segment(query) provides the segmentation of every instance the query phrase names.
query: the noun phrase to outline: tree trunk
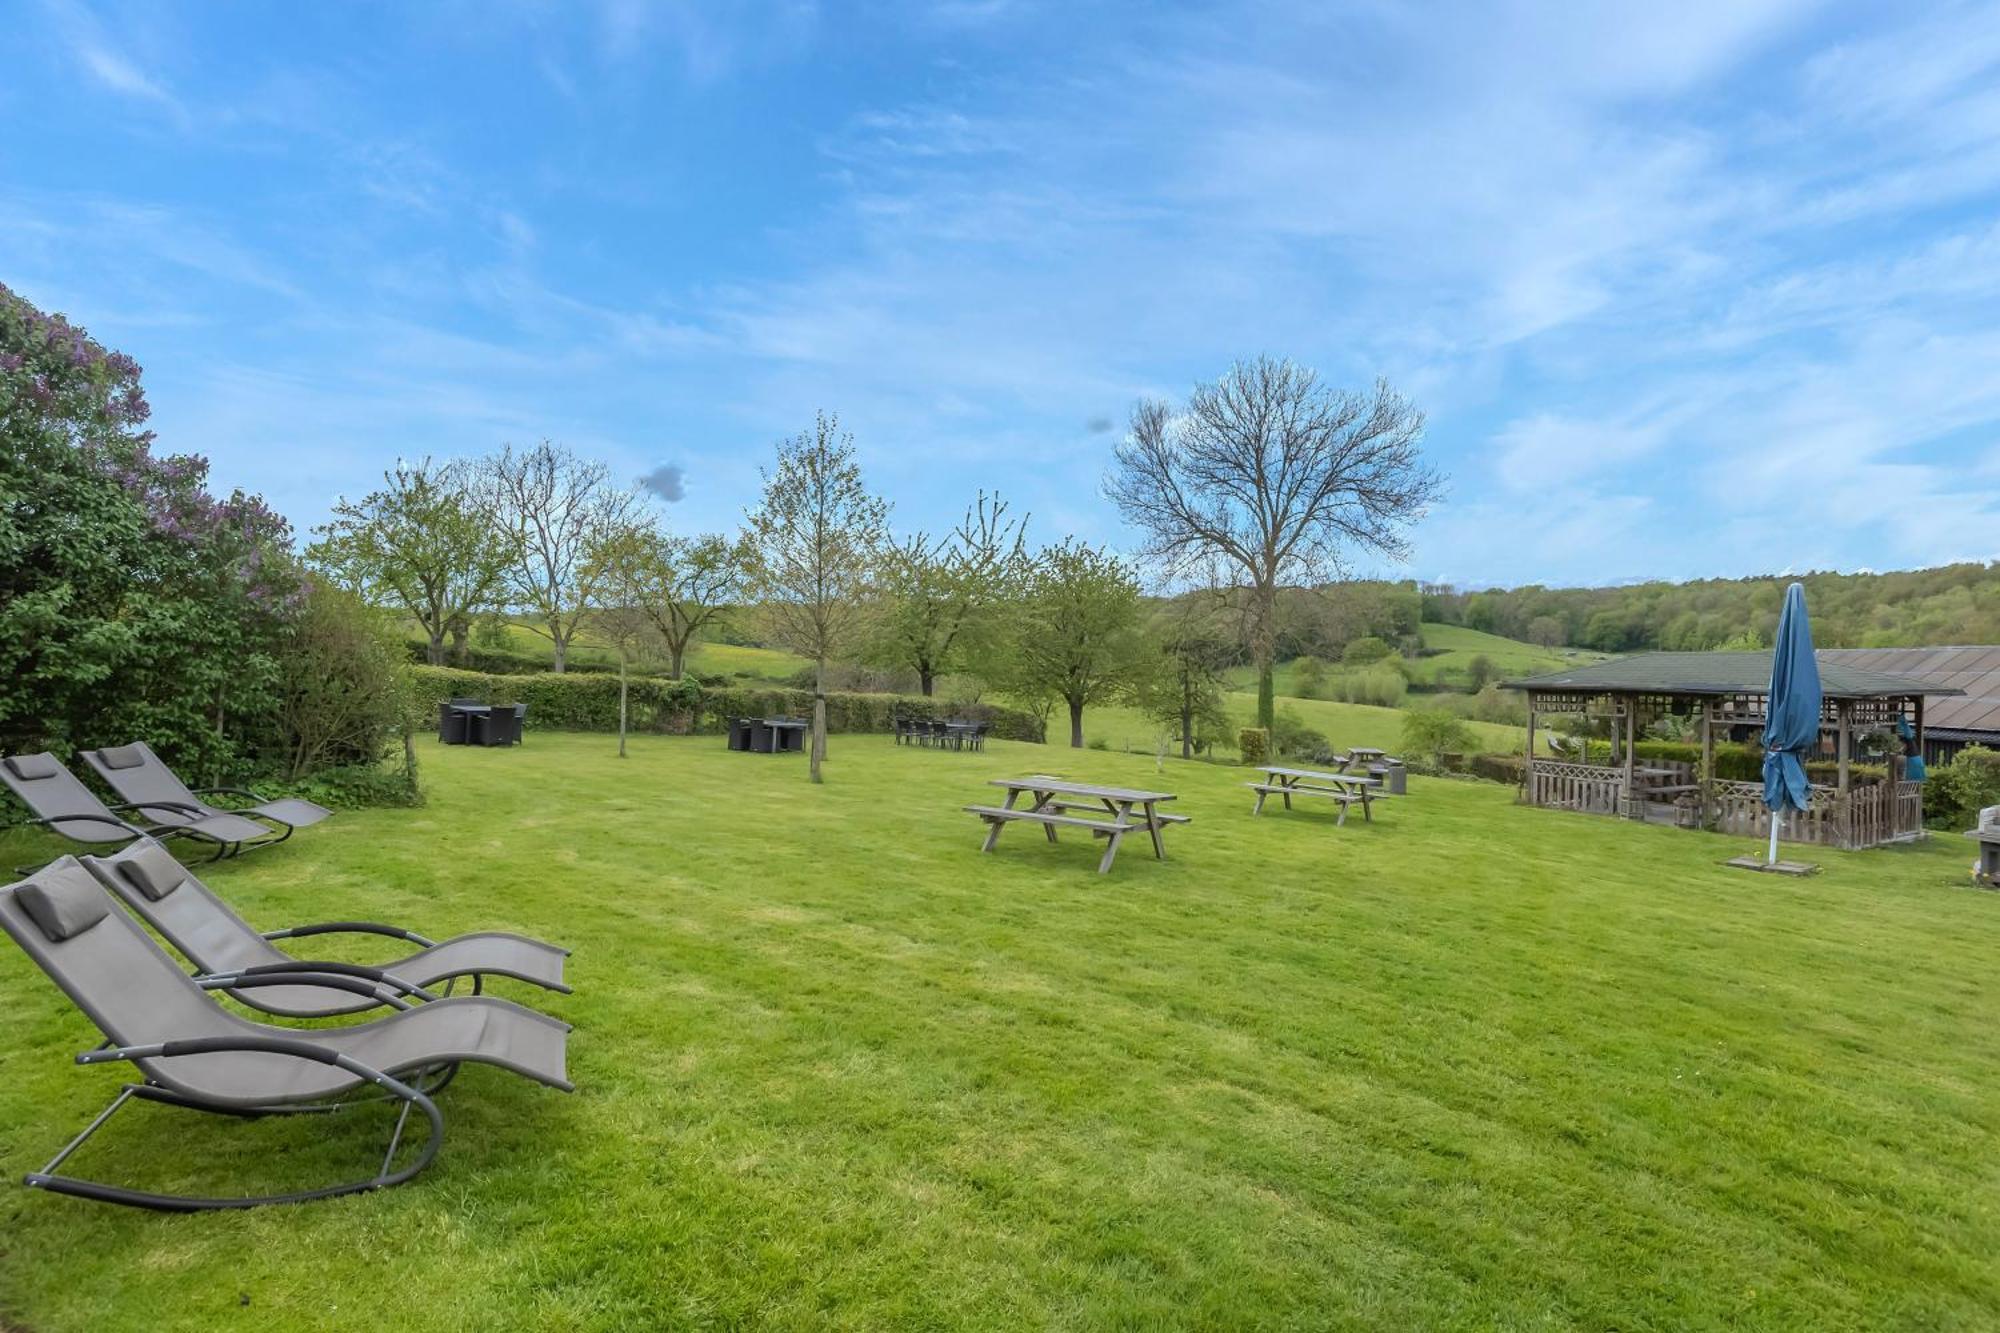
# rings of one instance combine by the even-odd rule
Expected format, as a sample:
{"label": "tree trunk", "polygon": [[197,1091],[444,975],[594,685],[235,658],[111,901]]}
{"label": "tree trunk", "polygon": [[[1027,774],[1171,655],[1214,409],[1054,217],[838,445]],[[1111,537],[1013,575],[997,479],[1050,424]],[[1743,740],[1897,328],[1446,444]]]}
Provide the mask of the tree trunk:
{"label": "tree trunk", "polygon": [[461,618],[453,621],[450,626],[453,659],[459,666],[464,666],[467,660],[469,649],[469,637],[470,627],[468,622]]}
{"label": "tree trunk", "polygon": [[1189,759],[1193,758],[1192,734],[1193,708],[1184,695],[1183,705],[1180,713],[1182,750],[1182,759]]}
{"label": "tree trunk", "polygon": [[825,688],[826,660],[822,657],[816,661],[814,706],[812,718],[809,763],[809,778],[814,783],[821,783],[823,779],[821,770],[826,747],[826,711]]}
{"label": "tree trunk", "polygon": [[918,669],[920,681],[920,689],[922,697],[931,697],[933,693],[935,675],[930,668],[920,665]]}
{"label": "tree trunk", "polygon": [[685,644],[670,646],[670,672],[671,678],[677,681],[683,678],[684,668]]}
{"label": "tree trunk", "polygon": [[621,653],[619,665],[619,736],[618,755],[621,759],[627,756],[628,680],[625,654]]}
{"label": "tree trunk", "polygon": [[1257,724],[1267,731],[1273,727],[1275,718],[1275,698],[1273,674],[1275,651],[1275,585],[1256,589],[1257,612],[1252,637],[1252,653],[1258,676]]}
{"label": "tree trunk", "polygon": [[430,666],[441,666],[445,664],[444,645],[444,636],[441,630],[434,630],[429,633],[429,639],[427,649],[427,661]]}
{"label": "tree trunk", "polygon": [[558,673],[566,672],[567,650],[569,646],[569,639],[551,627],[551,637],[553,653],[552,662],[552,671]]}
{"label": "tree trunk", "polygon": [[1084,742],[1082,723],[1084,705],[1082,699],[1069,699],[1068,704],[1071,729],[1071,748],[1083,748]]}

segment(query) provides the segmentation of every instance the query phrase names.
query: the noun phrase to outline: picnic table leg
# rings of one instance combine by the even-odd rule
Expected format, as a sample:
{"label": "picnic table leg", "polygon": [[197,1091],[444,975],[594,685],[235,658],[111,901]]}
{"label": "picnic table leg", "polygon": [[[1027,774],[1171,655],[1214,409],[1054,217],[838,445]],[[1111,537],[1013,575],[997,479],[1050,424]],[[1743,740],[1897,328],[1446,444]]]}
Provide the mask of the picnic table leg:
{"label": "picnic table leg", "polygon": [[1285,789],[1282,795],[1284,807],[1288,811],[1292,809],[1292,795],[1290,789],[1296,779],[1289,780],[1281,776],[1278,784]]}
{"label": "picnic table leg", "polygon": [[[1036,802],[1033,809],[1038,812],[1042,811],[1050,801],[1055,799],[1056,793],[1042,793],[1038,792]],[[1056,827],[1052,824],[1043,824],[1048,843],[1054,844],[1058,842]]]}
{"label": "picnic table leg", "polygon": [[1336,800],[1337,811],[1336,828],[1344,827],[1345,818],[1348,811],[1348,802],[1343,800]]}
{"label": "picnic table leg", "polygon": [[[991,852],[994,848],[1001,831],[1006,821],[998,819],[988,819],[989,830],[982,847],[982,852]],[[1018,790],[1009,790],[1004,806],[1008,810],[1013,809],[1019,794]]]}
{"label": "picnic table leg", "polygon": [[1256,795],[1256,803],[1253,811],[1253,815],[1261,814],[1267,793],[1260,790]]}
{"label": "picnic table leg", "polygon": [[1372,823],[1372,813],[1370,796],[1367,788],[1361,788],[1361,800],[1365,823]]}
{"label": "picnic table leg", "polygon": [[1160,826],[1155,813],[1155,802],[1145,802],[1145,817],[1157,859],[1164,860],[1165,856]]}
{"label": "picnic table leg", "polygon": [[1108,835],[1106,840],[1107,844],[1100,862],[1098,873],[1103,874],[1108,872],[1114,860],[1122,834],[1122,830],[1113,830]]}

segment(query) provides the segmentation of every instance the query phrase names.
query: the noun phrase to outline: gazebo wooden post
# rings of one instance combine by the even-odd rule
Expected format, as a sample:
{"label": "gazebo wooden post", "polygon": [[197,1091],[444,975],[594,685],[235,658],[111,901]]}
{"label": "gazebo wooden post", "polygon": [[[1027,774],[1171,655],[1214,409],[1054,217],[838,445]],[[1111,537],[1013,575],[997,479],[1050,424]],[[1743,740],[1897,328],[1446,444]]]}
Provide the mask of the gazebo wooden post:
{"label": "gazebo wooden post", "polygon": [[1709,826],[1713,802],[1714,746],[1713,722],[1715,705],[1712,700],[1704,699],[1702,703],[1701,741],[1702,749],[1699,781],[1700,825],[1704,828]]}
{"label": "gazebo wooden post", "polygon": [[1636,757],[1636,724],[1637,698],[1633,697],[1625,700],[1624,754],[1624,776],[1623,791],[1628,817],[1636,810],[1634,796]]}
{"label": "gazebo wooden post", "polygon": [[[1920,694],[1915,697],[1915,719],[1914,723],[1915,741],[1915,753],[1921,758],[1925,758],[1925,697]],[[1925,764],[1929,763],[1926,757]]]}
{"label": "gazebo wooden post", "polygon": [[1842,699],[1836,703],[1837,727],[1837,792],[1844,798],[1849,791],[1850,767],[1852,700]]}
{"label": "gazebo wooden post", "polygon": [[1526,757],[1524,767],[1524,800],[1533,805],[1535,798],[1535,787],[1533,771],[1536,760],[1536,739],[1538,714],[1534,704],[1533,695],[1530,694],[1527,715],[1526,738]]}

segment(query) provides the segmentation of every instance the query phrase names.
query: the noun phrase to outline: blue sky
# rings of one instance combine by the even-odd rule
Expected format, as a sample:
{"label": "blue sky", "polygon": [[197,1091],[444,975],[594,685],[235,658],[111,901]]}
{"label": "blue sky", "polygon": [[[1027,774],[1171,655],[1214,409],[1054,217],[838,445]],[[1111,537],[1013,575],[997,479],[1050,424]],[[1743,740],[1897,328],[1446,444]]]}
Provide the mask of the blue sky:
{"label": "blue sky", "polygon": [[1418,530],[1407,574],[1473,584],[1895,567],[2000,555],[2000,6],[1692,0],[1671,5],[870,3],[52,4],[0,2],[0,280],[140,359],[165,447],[209,453],[218,484],[259,490],[304,529],[398,456],[468,454],[549,435],[609,461],[623,477],[681,466],[687,494],[666,513],[682,531],[734,526],[775,440],[837,410],[902,529],[947,524],[982,485],[1033,511],[1035,532],[1129,544],[1098,483],[1135,397],[1179,393],[1240,355],[1286,353],[1355,386],[1385,374],[1429,412],[1428,451],[1452,477],[1451,495]]}

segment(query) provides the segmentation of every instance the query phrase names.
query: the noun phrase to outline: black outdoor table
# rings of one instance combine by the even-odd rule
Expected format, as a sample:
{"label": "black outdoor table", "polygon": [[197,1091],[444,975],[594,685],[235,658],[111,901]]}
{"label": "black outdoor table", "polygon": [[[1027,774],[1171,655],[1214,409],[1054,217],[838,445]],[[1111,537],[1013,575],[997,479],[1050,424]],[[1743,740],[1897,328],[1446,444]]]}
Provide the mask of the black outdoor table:
{"label": "black outdoor table", "polygon": [[809,725],[805,720],[784,718],[737,718],[732,721],[728,743],[730,749],[761,753],[777,753],[803,750],[804,735]]}

